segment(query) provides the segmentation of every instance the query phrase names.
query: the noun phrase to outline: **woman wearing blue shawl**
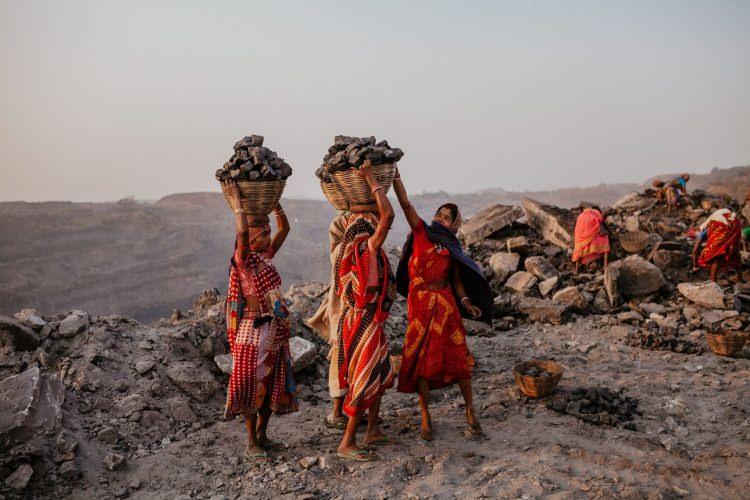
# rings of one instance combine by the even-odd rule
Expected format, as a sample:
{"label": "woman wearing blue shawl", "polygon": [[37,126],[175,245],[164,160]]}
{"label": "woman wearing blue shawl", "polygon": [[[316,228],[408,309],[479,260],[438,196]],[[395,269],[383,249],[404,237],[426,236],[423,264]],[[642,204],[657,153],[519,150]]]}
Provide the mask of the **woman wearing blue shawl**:
{"label": "woman wearing blue shawl", "polygon": [[408,322],[398,383],[399,392],[418,393],[422,412],[421,437],[427,441],[433,440],[433,428],[428,406],[430,390],[458,383],[466,404],[466,416],[470,433],[477,435],[482,431],[473,404],[471,377],[474,360],[466,344],[466,332],[461,315],[491,323],[493,301],[491,289],[479,267],[463,251],[455,235],[462,221],[457,205],[446,203],[438,209],[430,225],[423,221],[410,203],[397,169],[393,187],[412,231],[406,241],[397,271],[397,291],[408,299]]}

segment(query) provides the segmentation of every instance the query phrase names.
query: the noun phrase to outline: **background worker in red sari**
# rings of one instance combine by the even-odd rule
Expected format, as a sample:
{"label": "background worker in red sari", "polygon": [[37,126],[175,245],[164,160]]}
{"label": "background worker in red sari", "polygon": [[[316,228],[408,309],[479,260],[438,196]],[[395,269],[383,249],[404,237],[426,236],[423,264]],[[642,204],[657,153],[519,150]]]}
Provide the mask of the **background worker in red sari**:
{"label": "background worker in red sari", "polygon": [[491,324],[493,297],[490,287],[478,266],[464,254],[455,235],[461,223],[461,217],[457,205],[445,204],[439,208],[429,226],[420,218],[408,198],[398,170],[394,182],[394,190],[412,231],[405,244],[397,272],[398,292],[407,297],[408,309],[408,324],[398,382],[398,391],[410,393],[418,392],[422,414],[421,437],[430,442],[433,438],[433,428],[429,407],[429,390],[459,384],[466,406],[466,418],[471,434],[481,434],[481,428],[473,403],[471,377],[474,360],[466,344],[466,332],[462,319],[462,313],[474,319],[479,319]]}
{"label": "background worker in red sari", "polygon": [[268,223],[250,226],[241,208],[239,189],[233,181],[227,181],[227,189],[233,201],[236,224],[236,249],[231,262],[229,284],[227,294],[227,333],[233,359],[233,369],[230,377],[225,412],[226,418],[243,413],[248,436],[248,446],[244,456],[250,461],[267,458],[267,450],[278,449],[284,446],[268,438],[267,429],[272,413],[283,414],[298,411],[289,348],[289,327],[288,312],[280,292],[281,279],[271,260],[282,245],[290,229],[289,223],[280,204],[274,211],[278,229],[272,240]]}
{"label": "background worker in red sari", "polygon": [[601,211],[598,207],[593,207],[589,208],[585,208],[582,213],[578,216],[575,227],[574,236],[575,242],[572,260],[575,264],[575,272],[578,273],[580,264],[588,264],[602,258],[604,261],[603,265],[607,268],[610,249],[609,236],[609,230],[606,225],[604,218]]}
{"label": "background worker in red sari", "polygon": [[741,231],[741,224],[738,215],[727,208],[716,210],[701,226],[699,230],[706,231],[705,245],[698,259],[698,266],[709,269],[711,281],[716,281],[719,268],[734,269],[741,267],[740,247]]}
{"label": "background worker in red sari", "polygon": [[380,403],[383,392],[393,386],[394,374],[388,350],[388,343],[383,327],[395,295],[395,280],[382,247],[394,218],[393,210],[382,188],[375,179],[368,159],[357,171],[367,182],[376,201],[376,205],[352,206],[338,253],[336,268],[336,292],[342,299],[343,307],[338,327],[338,372],[340,389],[345,389],[344,411],[349,417],[337,454],[341,458],[359,461],[371,461],[377,459],[375,455],[360,448],[356,442],[356,432],[365,410],[369,410],[365,444],[373,446],[388,443],[388,438],[380,431],[378,424]]}

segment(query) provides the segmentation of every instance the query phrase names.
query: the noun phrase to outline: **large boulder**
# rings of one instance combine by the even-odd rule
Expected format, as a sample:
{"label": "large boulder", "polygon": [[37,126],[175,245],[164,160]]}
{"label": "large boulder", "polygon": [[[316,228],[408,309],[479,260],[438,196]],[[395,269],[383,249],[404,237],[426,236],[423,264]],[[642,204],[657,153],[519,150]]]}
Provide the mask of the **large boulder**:
{"label": "large boulder", "polygon": [[317,350],[315,344],[299,336],[295,336],[290,338],[289,342],[290,352],[292,360],[292,368],[295,373],[305,369],[313,363],[317,354]]}
{"label": "large boulder", "polygon": [[114,407],[112,411],[113,415],[117,417],[128,417],[134,413],[146,409],[148,405],[146,398],[140,394],[136,393],[133,393],[119,400]]}
{"label": "large boulder", "polygon": [[526,236],[521,235],[517,236],[511,237],[506,240],[506,245],[507,251],[511,253],[515,253],[526,254],[529,248],[529,242]]}
{"label": "large boulder", "polygon": [[557,287],[560,277],[555,276],[542,281],[538,284],[538,288],[541,296],[546,297]]}
{"label": "large boulder", "polygon": [[678,292],[692,302],[703,307],[714,309],[723,309],[726,307],[725,300],[725,296],[723,291],[719,285],[710,281],[698,283],[681,283],[677,285]]}
{"label": "large boulder", "polygon": [[6,486],[14,490],[19,491],[25,489],[28,485],[34,472],[32,466],[28,464],[22,464],[11,474],[6,478],[4,482]]}
{"label": "large boulder", "polygon": [[71,337],[87,328],[89,323],[89,315],[86,311],[74,310],[64,319],[60,322],[59,329],[60,335],[64,337]]}
{"label": "large boulder", "polygon": [[489,260],[489,265],[493,272],[494,278],[501,282],[503,282],[509,275],[517,270],[521,256],[515,253],[501,252],[497,252],[492,255]]}
{"label": "large boulder", "polygon": [[41,373],[38,367],[33,367],[19,374],[7,378],[0,382],[0,399],[3,403],[0,407],[0,449],[6,449],[18,444],[26,442],[37,435],[54,432],[59,429],[62,417],[62,404],[64,400],[64,387],[58,379]]}
{"label": "large boulder", "polygon": [[175,397],[167,400],[167,406],[169,413],[176,421],[181,422],[194,423],[198,421],[198,419],[187,401],[181,397]]}
{"label": "large boulder", "polygon": [[519,271],[515,273],[506,281],[505,286],[515,292],[526,293],[532,289],[537,282],[537,278],[530,273],[525,271]]}
{"label": "large boulder", "polygon": [[583,310],[587,308],[588,304],[587,300],[576,286],[570,286],[556,292],[553,296],[552,300],[569,306],[579,310]]}
{"label": "large boulder", "polygon": [[31,328],[37,330],[46,325],[47,323],[40,315],[35,309],[23,309],[14,315],[16,319],[22,322]]}
{"label": "large boulder", "polygon": [[653,263],[662,270],[683,268],[688,265],[688,255],[685,251],[679,250],[658,249],[653,253],[652,258]]}
{"label": "large boulder", "polygon": [[525,267],[527,271],[531,273],[540,280],[546,280],[552,278],[559,277],[560,275],[559,271],[543,256],[530,256],[525,261]]}
{"label": "large boulder", "polygon": [[483,208],[467,221],[460,226],[459,235],[464,241],[468,245],[479,242],[485,238],[511,224],[516,220],[523,216],[523,212],[520,207],[495,204]]}
{"label": "large boulder", "polygon": [[569,306],[549,299],[540,299],[528,297],[521,300],[517,307],[519,311],[527,315],[529,320],[546,323],[561,324],[567,319],[569,311]]}
{"label": "large boulder", "polygon": [[529,220],[529,224],[537,230],[545,239],[558,246],[565,249],[573,249],[574,240],[575,216],[568,210],[545,204],[525,197],[522,201],[523,207]]}
{"label": "large boulder", "polygon": [[643,297],[659,291],[666,283],[663,274],[657,266],[636,255],[632,255],[624,259],[611,263],[606,269],[604,282],[610,303],[614,305],[619,303],[622,298]]}
{"label": "large boulder", "polygon": [[222,388],[214,377],[209,371],[194,363],[186,362],[178,362],[168,368],[166,372],[170,380],[187,395],[199,401],[203,402],[207,401]]}
{"label": "large boulder", "polygon": [[4,346],[11,345],[15,350],[22,351],[33,351],[39,346],[40,342],[39,336],[31,329],[15,319],[5,316],[0,315],[0,345]]}

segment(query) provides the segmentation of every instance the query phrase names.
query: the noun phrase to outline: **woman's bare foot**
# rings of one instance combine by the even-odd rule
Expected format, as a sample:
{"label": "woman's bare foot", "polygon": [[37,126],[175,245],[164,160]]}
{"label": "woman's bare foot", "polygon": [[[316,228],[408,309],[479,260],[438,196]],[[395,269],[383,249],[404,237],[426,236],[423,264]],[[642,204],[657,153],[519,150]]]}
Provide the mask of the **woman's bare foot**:
{"label": "woman's bare foot", "polygon": [[422,428],[420,432],[420,434],[421,438],[425,441],[430,442],[434,440],[434,433],[432,428]]}
{"label": "woman's bare foot", "polygon": [[482,429],[478,419],[475,412],[473,405],[469,405],[466,409],[466,413],[467,423],[469,427],[469,430],[472,434],[477,436],[482,434]]}
{"label": "woman's bare foot", "polygon": [[377,442],[381,442],[388,438],[380,429],[376,429],[366,435],[365,440],[366,445],[372,444]]}
{"label": "woman's bare foot", "polygon": [[420,435],[422,439],[429,442],[434,440],[434,433],[431,418],[428,417],[427,419],[424,418],[422,419]]}
{"label": "woman's bare foot", "polygon": [[285,445],[283,443],[272,440],[266,436],[262,437],[258,437],[258,444],[262,449],[271,450],[280,450],[284,449]]}
{"label": "woman's bare foot", "polygon": [[267,458],[267,454],[265,450],[262,449],[260,445],[256,443],[257,444],[249,444],[245,450],[244,455],[245,459],[250,460],[262,460]]}

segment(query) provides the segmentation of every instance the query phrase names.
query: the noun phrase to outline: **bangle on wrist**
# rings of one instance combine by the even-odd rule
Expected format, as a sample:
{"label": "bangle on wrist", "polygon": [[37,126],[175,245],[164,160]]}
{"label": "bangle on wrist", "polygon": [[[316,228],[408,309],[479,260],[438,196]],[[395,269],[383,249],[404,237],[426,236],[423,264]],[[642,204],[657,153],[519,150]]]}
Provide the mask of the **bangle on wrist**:
{"label": "bangle on wrist", "polygon": [[466,304],[466,302],[470,302],[470,300],[468,296],[465,296],[461,298],[461,305]]}
{"label": "bangle on wrist", "polygon": [[246,214],[246,212],[244,208],[237,208],[239,209],[234,209],[233,212],[235,214]]}
{"label": "bangle on wrist", "polygon": [[373,193],[373,194],[379,189],[383,189],[381,185],[379,183],[371,188],[371,193]]}

